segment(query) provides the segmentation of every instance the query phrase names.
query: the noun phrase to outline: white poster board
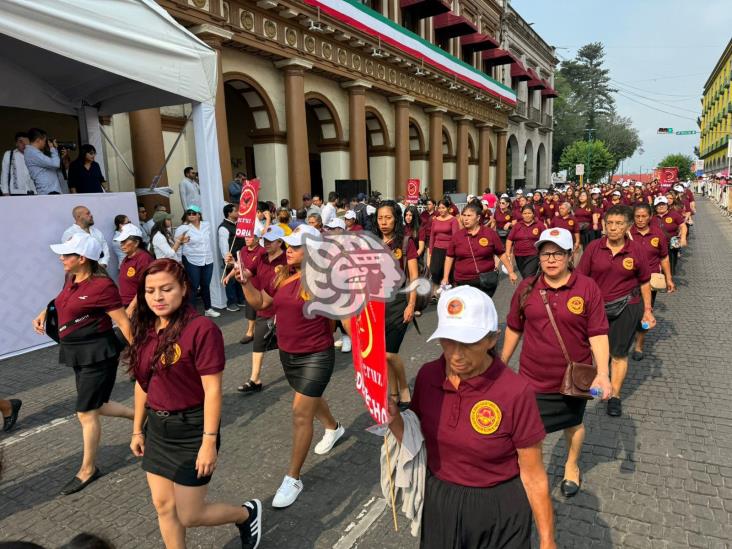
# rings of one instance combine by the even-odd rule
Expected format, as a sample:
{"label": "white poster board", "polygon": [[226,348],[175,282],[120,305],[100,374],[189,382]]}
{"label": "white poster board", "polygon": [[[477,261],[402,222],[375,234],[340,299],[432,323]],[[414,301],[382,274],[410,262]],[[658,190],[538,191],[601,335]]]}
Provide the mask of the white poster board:
{"label": "white poster board", "polygon": [[0,284],[0,359],[27,352],[54,343],[49,338],[36,334],[32,328],[32,320],[59,292],[62,287],[64,278],[63,269],[58,257],[50,249],[48,245],[61,242],[62,233],[73,223],[71,210],[78,205],[87,206],[94,217],[94,226],[104,234],[110,247],[109,273],[116,281],[118,269],[117,260],[112,248],[112,236],[114,232],[114,216],[124,214],[134,223],[138,222],[136,197],[134,193],[103,193],[99,194],[77,194],[46,196],[28,196],[0,197],[0,215],[3,237],[0,241],[0,257],[3,263]]}

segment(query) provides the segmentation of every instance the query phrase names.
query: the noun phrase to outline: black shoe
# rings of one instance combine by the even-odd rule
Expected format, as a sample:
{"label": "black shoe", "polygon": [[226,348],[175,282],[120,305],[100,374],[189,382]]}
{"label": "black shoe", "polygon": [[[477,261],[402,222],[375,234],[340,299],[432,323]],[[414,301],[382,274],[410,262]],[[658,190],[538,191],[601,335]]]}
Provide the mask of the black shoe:
{"label": "black shoe", "polygon": [[611,397],[607,403],[607,415],[614,417],[620,417],[622,414],[622,410],[621,399],[617,397]]}
{"label": "black shoe", "polygon": [[263,389],[263,383],[256,383],[251,380],[243,385],[238,387],[237,390],[242,393],[249,394],[261,392]]}
{"label": "black shoe", "polygon": [[60,495],[70,495],[78,492],[82,490],[90,484],[96,480],[101,477],[101,472],[97,467],[93,474],[86,481],[82,481],[77,477],[75,477],[70,481],[66,484],[60,492]]}
{"label": "black shoe", "polygon": [[644,357],[644,355],[642,351],[638,351],[634,350],[631,356],[632,360],[637,361],[642,361]]}
{"label": "black shoe", "polygon": [[254,337],[245,335],[240,340],[240,344],[247,344],[253,341]]}
{"label": "black shoe", "polygon": [[10,399],[11,409],[11,414],[4,418],[3,431],[8,432],[12,429],[18,419],[19,411],[22,405],[22,401],[18,399]]}
{"label": "black shoe", "polygon": [[249,516],[245,522],[236,525],[240,532],[240,537],[243,549],[256,549],[261,541],[262,529],[262,506],[261,501],[257,499],[253,499],[244,503],[243,506],[249,512]]}
{"label": "black shoe", "polygon": [[579,484],[569,480],[563,479],[560,485],[560,491],[563,496],[567,498],[571,498],[578,494],[581,488],[582,480],[581,473],[579,479]]}

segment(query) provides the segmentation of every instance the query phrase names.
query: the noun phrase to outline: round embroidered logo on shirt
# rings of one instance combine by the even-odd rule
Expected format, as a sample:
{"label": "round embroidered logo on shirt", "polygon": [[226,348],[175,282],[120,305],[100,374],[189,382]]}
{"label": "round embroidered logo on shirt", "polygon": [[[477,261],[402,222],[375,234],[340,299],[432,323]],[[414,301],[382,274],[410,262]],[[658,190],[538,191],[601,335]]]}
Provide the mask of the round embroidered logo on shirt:
{"label": "round embroidered logo on shirt", "polygon": [[475,431],[481,434],[488,435],[497,431],[500,425],[502,414],[500,409],[493,401],[487,400],[481,400],[475,404],[471,410],[470,417],[471,425]]}
{"label": "round embroidered logo on shirt", "polygon": [[534,235],[538,235],[539,234],[539,230],[538,228],[534,228],[532,231],[533,236]]}
{"label": "round embroidered logo on shirt", "polygon": [[579,296],[575,296],[570,298],[567,302],[567,307],[570,312],[574,314],[579,315],[584,312],[584,303],[585,303],[583,298]]}
{"label": "round embroidered logo on shirt", "polygon": [[505,218],[506,221],[508,221],[512,218],[511,217],[510,215],[506,215]]}
{"label": "round embroidered logo on shirt", "polygon": [[489,245],[489,241],[487,238],[483,237],[484,238],[479,239],[478,244],[483,247],[487,247]]}
{"label": "round embroidered logo on shirt", "polygon": [[449,301],[446,308],[448,316],[452,317],[456,317],[460,315],[463,311],[465,307],[463,302],[460,298],[456,298]]}
{"label": "round embroidered logo on shirt", "polygon": [[634,266],[634,262],[633,258],[628,257],[630,258],[625,258],[622,263],[623,267],[627,270],[633,270]]}
{"label": "round embroidered logo on shirt", "polygon": [[285,267],[282,265],[276,265],[274,269],[275,274],[279,274],[283,269]]}
{"label": "round embroidered logo on shirt", "polygon": [[568,224],[569,226],[573,226],[574,224],[574,220],[570,220],[572,219],[568,220]]}
{"label": "round embroidered logo on shirt", "polygon": [[669,216],[670,217],[666,217],[664,220],[666,224],[672,224],[673,222],[673,218]]}
{"label": "round embroidered logo on shirt", "polygon": [[402,252],[401,248],[396,248],[398,249],[393,250],[393,256],[396,260],[400,260],[402,257]]}
{"label": "round embroidered logo on shirt", "polygon": [[126,273],[126,276],[130,278],[134,276],[135,276],[136,272],[135,268],[133,267],[129,267]]}
{"label": "round embroidered logo on shirt", "polygon": [[659,245],[660,240],[658,237],[654,237],[650,240],[650,244],[654,247],[658,247]]}
{"label": "round embroidered logo on shirt", "polygon": [[[171,365],[172,365],[179,361],[180,358],[182,354],[181,346],[180,348],[179,344],[175,343],[173,347],[173,361],[172,359]],[[163,365],[166,365],[166,359],[165,355],[162,355],[160,360]]]}

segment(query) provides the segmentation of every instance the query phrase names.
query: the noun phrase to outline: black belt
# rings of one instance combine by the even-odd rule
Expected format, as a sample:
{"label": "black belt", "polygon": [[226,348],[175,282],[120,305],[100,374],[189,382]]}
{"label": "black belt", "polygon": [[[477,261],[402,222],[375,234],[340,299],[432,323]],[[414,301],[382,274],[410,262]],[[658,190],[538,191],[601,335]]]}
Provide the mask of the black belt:
{"label": "black belt", "polygon": [[179,415],[183,415],[187,413],[197,412],[202,410],[204,406],[197,406],[191,408],[180,410],[175,411],[157,410],[147,407],[148,411],[153,413],[159,417],[166,417]]}

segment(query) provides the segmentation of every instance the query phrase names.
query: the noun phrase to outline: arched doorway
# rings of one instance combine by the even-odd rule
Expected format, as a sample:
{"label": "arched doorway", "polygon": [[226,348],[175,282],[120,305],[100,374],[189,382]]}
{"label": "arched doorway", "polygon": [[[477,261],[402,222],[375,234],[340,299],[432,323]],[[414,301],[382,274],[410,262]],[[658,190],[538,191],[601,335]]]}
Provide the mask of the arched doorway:
{"label": "arched doorway", "polygon": [[415,178],[420,180],[420,188],[422,192],[426,191],[425,184],[428,178],[428,171],[429,167],[428,158],[428,154],[425,145],[425,139],[420,124],[414,119],[410,117],[409,126],[410,171],[410,178]]}
{"label": "arched doorway", "polygon": [[536,184],[537,188],[545,188],[549,186],[549,181],[547,176],[546,167],[546,150],[544,144],[540,143],[538,147],[536,166]]}
{"label": "arched doorway", "polygon": [[365,114],[367,142],[368,176],[371,190],[380,192],[382,196],[394,198],[393,150],[391,149],[387,127],[383,115],[375,108],[366,106]]}
{"label": "arched doorway", "polygon": [[341,153],[347,146],[343,140],[343,132],[341,124],[335,109],[329,99],[316,92],[309,92],[305,96],[309,154],[309,165],[311,184],[311,193],[327,199],[327,194],[335,189],[335,179],[343,178],[341,162],[330,153]]}
{"label": "arched doorway", "polygon": [[524,173],[525,185],[527,189],[531,189],[536,188],[536,183],[534,167],[535,160],[533,144],[532,144],[531,140],[527,140],[524,151],[523,160]]}
{"label": "arched doorway", "polygon": [[524,181],[521,176],[520,170],[522,166],[520,164],[520,151],[518,141],[515,135],[511,135],[507,142],[507,146],[506,179],[508,183],[509,191],[524,187]]}

